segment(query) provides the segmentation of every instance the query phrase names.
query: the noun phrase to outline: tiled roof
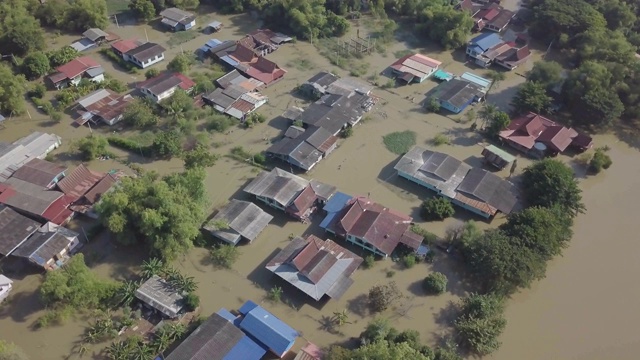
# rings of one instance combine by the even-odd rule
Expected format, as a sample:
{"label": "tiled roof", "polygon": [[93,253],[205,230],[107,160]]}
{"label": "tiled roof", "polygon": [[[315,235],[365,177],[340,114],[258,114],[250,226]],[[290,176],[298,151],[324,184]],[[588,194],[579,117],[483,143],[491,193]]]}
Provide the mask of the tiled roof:
{"label": "tiled roof", "polygon": [[71,79],[76,77],[82,74],[89,69],[94,68],[101,67],[98,63],[90,57],[84,56],[75,59],[61,66],[56,69],[58,72],[63,74],[67,79]]}
{"label": "tiled roof", "polygon": [[125,39],[127,40],[122,40],[115,42],[111,45],[113,49],[117,50],[121,53],[125,53],[140,46],[143,43],[135,39]]}

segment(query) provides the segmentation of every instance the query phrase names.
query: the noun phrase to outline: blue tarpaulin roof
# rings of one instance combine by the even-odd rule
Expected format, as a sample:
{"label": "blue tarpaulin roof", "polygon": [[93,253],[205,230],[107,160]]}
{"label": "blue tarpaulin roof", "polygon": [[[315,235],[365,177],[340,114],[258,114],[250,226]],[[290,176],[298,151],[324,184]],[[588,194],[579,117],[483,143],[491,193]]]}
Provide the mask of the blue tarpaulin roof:
{"label": "blue tarpaulin roof", "polygon": [[299,335],[297,331],[261,307],[252,302],[248,305],[248,301],[240,310],[254,306],[245,316],[240,324],[240,328],[248,334],[267,347],[277,355],[282,356],[292,347],[296,339]]}
{"label": "blue tarpaulin roof", "polygon": [[452,79],[453,77],[453,75],[441,69],[439,69],[434,73],[434,77],[439,80],[448,81]]}
{"label": "blue tarpaulin roof", "polygon": [[259,360],[266,354],[266,350],[246,336],[244,336],[223,358],[223,360]]}
{"label": "blue tarpaulin roof", "polygon": [[496,33],[484,33],[474,38],[470,42],[470,46],[477,46],[481,48],[482,52],[486,51],[492,47],[502,42],[500,35]]}
{"label": "blue tarpaulin roof", "polygon": [[349,200],[353,198],[352,196],[341,192],[336,192],[327,202],[322,209],[328,213],[320,224],[320,228],[326,229],[329,225],[335,216],[342,210]]}
{"label": "blue tarpaulin roof", "polygon": [[209,49],[211,48],[206,45],[203,46],[199,48],[198,49],[199,52],[206,53],[210,50]]}
{"label": "blue tarpaulin roof", "polygon": [[241,319],[230,312],[226,309],[222,308],[216,313],[227,320],[237,326],[239,325]]}

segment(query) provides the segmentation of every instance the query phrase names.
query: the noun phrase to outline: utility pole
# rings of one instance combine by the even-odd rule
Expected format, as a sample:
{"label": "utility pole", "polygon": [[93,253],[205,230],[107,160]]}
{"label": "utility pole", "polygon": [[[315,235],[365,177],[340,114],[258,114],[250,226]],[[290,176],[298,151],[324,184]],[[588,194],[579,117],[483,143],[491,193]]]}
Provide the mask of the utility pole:
{"label": "utility pole", "polygon": [[146,28],[144,28],[145,33],[146,41],[149,42],[148,36]]}
{"label": "utility pole", "polygon": [[114,16],[115,22],[117,27],[119,28],[119,24],[117,18],[117,14],[114,14]]}

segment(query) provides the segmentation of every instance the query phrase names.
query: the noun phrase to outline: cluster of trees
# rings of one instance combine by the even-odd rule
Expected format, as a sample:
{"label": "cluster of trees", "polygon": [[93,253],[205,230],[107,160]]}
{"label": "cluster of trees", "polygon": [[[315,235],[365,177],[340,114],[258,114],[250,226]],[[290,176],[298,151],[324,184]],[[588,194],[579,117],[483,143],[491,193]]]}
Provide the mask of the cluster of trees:
{"label": "cluster of trees", "polygon": [[455,327],[461,344],[472,353],[484,355],[494,351],[499,345],[498,338],[504,327],[502,298],[524,287],[529,287],[534,281],[544,278],[548,261],[560,254],[568,244],[572,236],[573,218],[585,210],[581,197],[581,192],[575,179],[573,170],[563,163],[554,159],[545,159],[526,168],[523,174],[522,185],[524,201],[530,206],[521,211],[508,215],[507,222],[495,229],[481,231],[473,222],[469,222],[458,232],[456,240],[470,275],[480,287],[483,295],[478,295],[465,299],[461,306],[461,312]]}
{"label": "cluster of trees", "polygon": [[140,177],[123,179],[119,187],[104,195],[97,208],[103,223],[109,231],[116,235],[118,241],[126,244],[145,243],[150,249],[152,254],[170,260],[184,253],[193,246],[193,242],[200,233],[199,229],[204,219],[206,200],[204,184],[205,171],[197,167],[181,173],[172,174],[161,178],[155,172],[146,173]]}
{"label": "cluster of trees", "polygon": [[412,330],[408,330],[400,331],[390,326],[389,321],[382,318],[377,318],[371,322],[360,336],[361,345],[356,349],[350,350],[340,346],[332,346],[327,355],[327,360],[365,360],[369,359],[384,360],[409,359],[416,360],[459,360],[463,359],[455,352],[455,346],[448,344],[433,350],[428,346],[420,342],[420,335],[418,331]]}
{"label": "cluster of trees", "polygon": [[39,324],[44,327],[51,321],[61,321],[73,311],[88,309],[105,309],[111,305],[119,285],[116,283],[100,279],[87,267],[82,254],[76,254],[61,269],[47,273],[39,291],[41,300],[51,311],[40,320]]}
{"label": "cluster of trees", "polygon": [[200,0],[131,0],[128,6],[131,11],[133,12],[137,19],[147,21],[151,20],[156,17],[158,13],[167,8],[176,7],[183,9],[195,9],[200,4]]}
{"label": "cluster of trees", "polygon": [[[532,0],[533,18],[530,30],[533,36],[549,42],[566,53],[575,64],[562,88],[562,97],[572,114],[575,122],[588,126],[600,127],[609,125],[620,117],[636,119],[640,115],[640,83],[637,79],[640,67],[634,56],[640,41],[637,31],[640,27],[638,16],[640,12],[637,1],[631,0],[613,0],[609,1],[589,0]],[[539,88],[535,88],[535,94],[539,94]],[[532,85],[528,85],[533,92]]]}
{"label": "cluster of trees", "polygon": [[271,0],[264,5],[263,14],[265,21],[273,27],[286,29],[299,38],[312,40],[323,37],[339,36],[343,35],[349,30],[350,24],[344,17],[337,15],[326,7],[325,0]]}
{"label": "cluster of trees", "polygon": [[115,360],[144,359],[152,359],[159,353],[165,351],[173,343],[186,337],[188,333],[187,327],[181,323],[171,323],[163,326],[153,333],[153,337],[150,342],[145,341],[141,336],[131,336],[124,340],[119,340],[114,342],[109,346],[105,350],[108,359]]}

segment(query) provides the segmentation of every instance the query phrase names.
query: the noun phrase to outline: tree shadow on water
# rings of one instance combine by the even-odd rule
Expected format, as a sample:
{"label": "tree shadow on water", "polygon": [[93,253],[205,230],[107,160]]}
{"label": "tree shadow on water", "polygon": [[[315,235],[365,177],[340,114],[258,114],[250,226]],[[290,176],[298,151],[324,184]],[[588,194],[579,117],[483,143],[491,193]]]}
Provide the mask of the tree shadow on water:
{"label": "tree shadow on water", "polygon": [[356,297],[352,299],[348,300],[347,305],[348,310],[352,313],[361,317],[364,318],[368,315],[369,311],[369,305],[368,296],[365,294],[361,294]]}

